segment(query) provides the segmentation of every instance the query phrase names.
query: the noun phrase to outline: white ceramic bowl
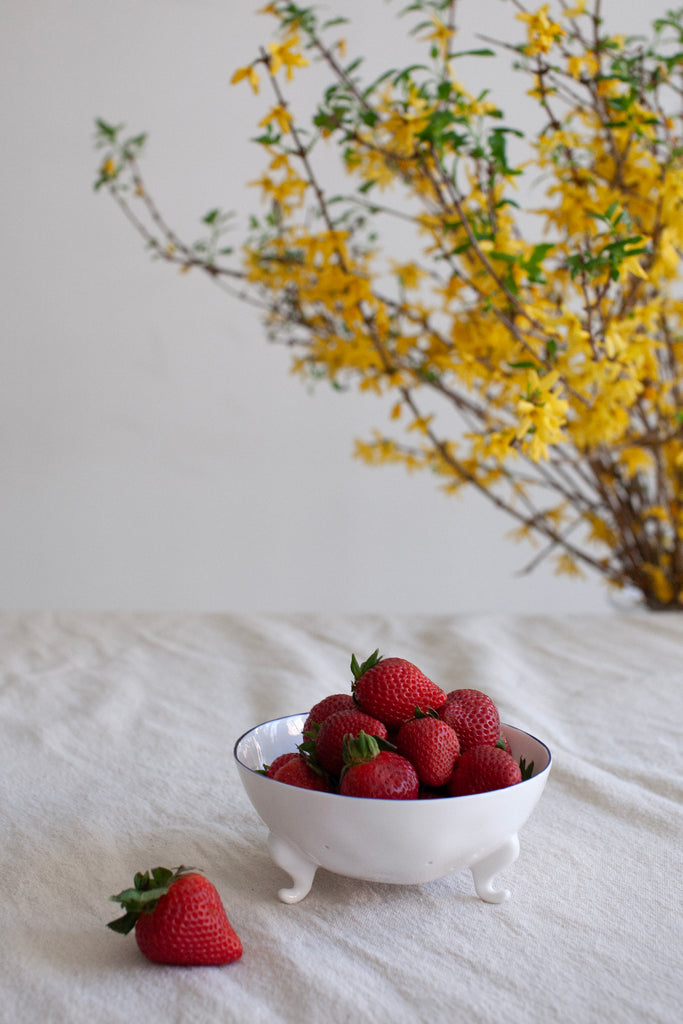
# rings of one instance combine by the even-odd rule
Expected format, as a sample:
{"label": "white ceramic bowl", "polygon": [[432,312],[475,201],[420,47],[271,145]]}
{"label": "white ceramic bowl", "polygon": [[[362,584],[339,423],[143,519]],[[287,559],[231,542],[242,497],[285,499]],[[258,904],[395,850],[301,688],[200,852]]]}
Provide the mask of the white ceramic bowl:
{"label": "white ceramic bowl", "polygon": [[541,796],[551,768],[551,753],[545,744],[522,730],[504,725],[513,756],[535,762],[532,778],[504,789],[474,795],[405,801],[363,799],[297,788],[265,777],[257,771],[283,753],[296,750],[307,714],[301,714],[264,722],[240,736],[233,751],[238,771],[250,801],[269,830],[268,845],[272,860],[291,876],[292,886],[278,890],[281,901],[295,904],[309,893],[318,867],[352,878],[399,884],[423,883],[470,868],[478,896],[494,904],[509,898],[509,891],[494,886],[494,876],[514,862],[519,854],[518,833]]}

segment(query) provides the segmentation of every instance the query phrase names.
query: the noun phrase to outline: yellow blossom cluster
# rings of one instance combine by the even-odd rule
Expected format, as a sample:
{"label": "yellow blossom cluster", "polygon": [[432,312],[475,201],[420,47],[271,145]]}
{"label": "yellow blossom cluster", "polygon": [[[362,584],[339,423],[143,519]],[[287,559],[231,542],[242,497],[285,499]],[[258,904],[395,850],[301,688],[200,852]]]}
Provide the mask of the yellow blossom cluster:
{"label": "yellow blossom cluster", "polygon": [[[518,15],[528,29],[522,52],[531,60],[559,49],[568,82],[599,83],[600,102],[575,104],[540,134],[535,147],[536,167],[546,176],[545,204],[536,209],[547,242],[530,241],[520,235],[509,195],[520,169],[507,165],[502,134],[489,134],[490,152],[483,152],[481,125],[497,112],[492,102],[470,95],[454,75],[449,53],[454,30],[433,13],[425,41],[434,44],[443,65],[439,90],[429,90],[417,76],[406,75],[378,87],[352,127],[331,117],[320,124],[321,136],[332,139],[343,129],[344,163],[363,193],[404,191],[416,205],[410,216],[418,245],[411,259],[380,261],[376,246],[353,252],[353,233],[331,229],[313,232],[303,223],[278,223],[277,231],[248,250],[250,280],[271,295],[270,325],[294,333],[300,350],[294,368],[382,394],[393,389],[398,395],[389,419],[405,422],[404,444],[379,434],[370,442],[358,442],[357,455],[372,463],[401,461],[408,469],[427,467],[445,478],[449,491],[469,483],[492,492],[510,477],[512,465],[549,463],[539,479],[559,481],[584,459],[597,481],[587,487],[565,484],[589,542],[616,550],[624,541],[614,508],[596,512],[605,492],[620,480],[634,487],[661,470],[663,451],[641,445],[656,423],[668,433],[669,507],[645,503],[639,512],[642,539],[659,534],[660,560],[640,558],[638,571],[661,598],[667,573],[661,563],[681,538],[683,446],[678,425],[678,380],[662,368],[680,358],[683,310],[670,294],[683,246],[683,165],[673,144],[662,159],[662,127],[646,102],[628,96],[623,76],[608,76],[594,47],[577,53],[569,47],[570,21],[588,13],[584,0],[564,12],[565,27],[550,16],[550,4]],[[299,207],[314,181],[293,171],[289,156],[272,156],[268,172],[258,182],[266,196],[289,214]],[[470,423],[457,446],[443,431],[439,415],[421,408],[429,388]],[[291,114],[280,102],[263,118],[284,136],[291,130]],[[568,501],[543,514],[545,536],[558,538]],[[527,484],[518,478],[506,499],[511,507],[530,508]],[[569,548],[558,559],[558,571],[577,573],[579,557]],[[538,528],[539,513],[520,513],[522,532]],[[536,96],[546,105],[553,94],[537,71]],[[300,65],[289,34],[285,51],[292,67]],[[277,48],[271,48],[271,75],[278,72]],[[384,290],[387,276],[396,282],[395,296]],[[607,123],[605,103],[620,113]],[[673,141],[673,125],[665,123],[666,142]],[[443,152],[449,145],[455,150],[449,166]]]}
{"label": "yellow blossom cluster", "polygon": [[551,21],[548,15],[550,4],[545,4],[534,13],[524,12],[517,15],[518,19],[527,22],[528,42],[524,48],[525,53],[529,56],[548,53],[559,39],[566,34],[561,24]]}
{"label": "yellow blossom cluster", "polygon": [[[245,245],[244,278],[264,305],[271,334],[293,348],[295,372],[390,398],[388,420],[394,438],[382,432],[357,444],[356,454],[372,464],[395,462],[434,473],[448,493],[472,485],[517,520],[516,535],[541,538],[560,572],[576,575],[583,566],[603,574],[610,584],[636,586],[651,606],[683,606],[683,300],[677,293],[683,238],[683,132],[676,108],[683,57],[675,48],[683,34],[682,14],[656,25],[651,47],[603,30],[598,0],[548,1],[533,11],[516,2],[525,37],[516,49],[541,115],[539,133],[523,143],[491,95],[470,93],[460,80],[454,51],[456,0],[422,0],[410,7],[422,17],[414,34],[424,51],[415,63],[363,83],[358,60],[345,64],[345,40],[327,38],[314,9],[274,0],[263,9],[278,21],[278,37],[232,77],[257,91],[264,76],[275,97],[259,123],[266,166],[256,182],[267,209]],[[332,75],[310,122],[301,125],[286,99],[285,86],[313,52]],[[350,187],[328,189],[316,161],[317,147],[336,148]],[[101,169],[101,183],[118,188],[112,157]],[[673,25],[667,49],[657,40]]]}
{"label": "yellow blossom cluster", "polygon": [[[267,57],[258,59],[250,64],[236,69],[231,78],[231,84],[236,84],[246,79],[251,86],[254,93],[258,93],[260,85],[260,78],[257,68],[258,63],[265,62],[270,75],[275,75],[283,68],[287,81],[291,81],[294,76],[295,69],[307,66],[309,62],[301,52],[301,42],[299,34],[296,30],[290,28],[284,39],[268,44]],[[274,4],[262,9],[262,13],[274,13]]]}

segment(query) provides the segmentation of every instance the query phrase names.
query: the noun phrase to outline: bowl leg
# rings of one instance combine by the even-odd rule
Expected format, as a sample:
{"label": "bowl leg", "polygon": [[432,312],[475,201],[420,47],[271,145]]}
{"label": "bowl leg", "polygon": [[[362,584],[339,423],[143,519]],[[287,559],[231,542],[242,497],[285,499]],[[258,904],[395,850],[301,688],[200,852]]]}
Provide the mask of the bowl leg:
{"label": "bowl leg", "polygon": [[283,888],[278,891],[278,896],[281,901],[290,904],[297,903],[306,897],[310,891],[318,865],[306,858],[297,850],[279,836],[269,831],[267,842],[270,855],[275,864],[280,867],[291,876],[293,884],[290,888]]}
{"label": "bowl leg", "polygon": [[500,903],[509,899],[511,894],[508,889],[495,888],[493,882],[494,876],[509,866],[517,859],[520,849],[518,837],[515,833],[504,844],[470,867],[477,895],[483,900],[492,903]]}

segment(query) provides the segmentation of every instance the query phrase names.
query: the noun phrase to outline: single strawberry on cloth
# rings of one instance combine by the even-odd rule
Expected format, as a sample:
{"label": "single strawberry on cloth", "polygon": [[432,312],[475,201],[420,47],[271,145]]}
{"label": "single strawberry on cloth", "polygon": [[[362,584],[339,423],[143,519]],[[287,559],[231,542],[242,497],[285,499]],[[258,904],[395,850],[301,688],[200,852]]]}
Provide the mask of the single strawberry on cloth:
{"label": "single strawberry on cloth", "polygon": [[137,943],[142,954],[151,962],[189,966],[210,966],[230,963],[240,958],[243,952],[241,941],[229,922],[219,894],[215,887],[201,872],[181,866],[173,870],[161,867],[135,875],[133,886],[110,898],[125,910],[124,916],[109,922],[108,928],[125,935],[134,929]]}

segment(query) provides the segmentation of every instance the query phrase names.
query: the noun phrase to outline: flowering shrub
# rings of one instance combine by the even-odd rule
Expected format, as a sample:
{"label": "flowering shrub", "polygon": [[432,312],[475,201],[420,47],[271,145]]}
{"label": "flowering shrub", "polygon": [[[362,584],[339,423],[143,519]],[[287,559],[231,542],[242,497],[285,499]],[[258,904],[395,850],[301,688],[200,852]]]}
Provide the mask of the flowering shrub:
{"label": "flowering shrub", "polygon": [[[365,81],[362,60],[346,57],[342,17],[321,22],[314,8],[276,0],[263,9],[276,21],[275,39],[233,76],[235,84],[271,92],[257,138],[266,163],[258,183],[267,211],[254,219],[239,262],[225,243],[228,215],[214,209],[204,218],[206,237],[191,246],[178,239],[153,202],[137,163],[144,136],[125,138],[122,129],[98,121],[98,143],[104,151],[96,186],[108,188],[156,254],[187,269],[197,267],[261,304],[270,336],[292,347],[296,373],[391,397],[387,426],[357,445],[357,454],[371,464],[394,462],[434,472],[448,493],[473,486],[517,521],[516,535],[542,542],[533,562],[553,556],[560,572],[596,570],[612,585],[636,587],[651,608],[683,606],[683,307],[677,282],[683,234],[683,10],[657,18],[649,42],[606,33],[600,14],[601,0],[546,3],[535,12],[516,2],[522,41],[506,46],[540,113],[537,134],[524,140],[491,94],[472,94],[459,80],[455,0],[416,0],[404,9],[416,41],[416,62]],[[308,119],[299,119],[287,98],[288,82],[316,60],[324,65],[330,81]],[[316,166],[319,147],[333,147],[347,176],[348,189],[331,193]],[[520,206],[522,182],[541,179],[542,199]],[[500,60],[501,49],[483,45],[477,57]],[[512,160],[510,153],[525,146],[523,158]]]}

